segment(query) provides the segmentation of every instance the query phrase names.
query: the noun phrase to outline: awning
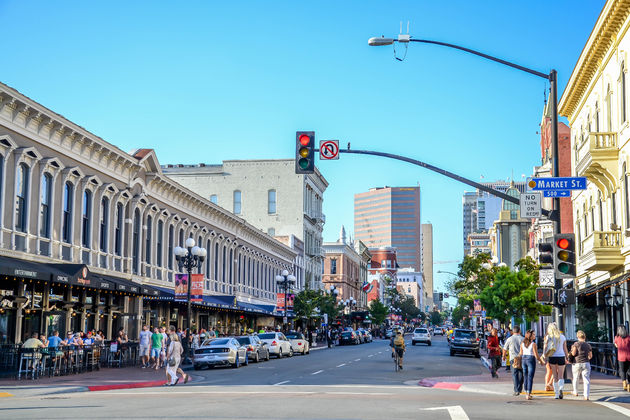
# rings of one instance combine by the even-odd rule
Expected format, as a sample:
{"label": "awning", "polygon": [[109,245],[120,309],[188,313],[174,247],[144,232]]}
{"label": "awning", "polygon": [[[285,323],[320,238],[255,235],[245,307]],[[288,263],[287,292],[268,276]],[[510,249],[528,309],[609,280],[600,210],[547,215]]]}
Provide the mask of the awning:
{"label": "awning", "polygon": [[8,257],[0,256],[0,275],[11,276],[23,278],[43,280],[50,280],[51,278],[52,271],[55,271],[58,275],[62,273],[54,269],[47,264],[28,261]]}
{"label": "awning", "polygon": [[160,293],[154,286],[150,286],[133,282],[129,280],[113,276],[99,275],[94,275],[90,276],[104,288],[105,284],[109,282],[111,289],[109,290],[113,290],[147,296],[156,297],[160,295]]}
{"label": "awning", "polygon": [[225,295],[204,295],[202,301],[213,306],[229,308],[234,308],[236,301],[235,296]]}
{"label": "awning", "polygon": [[630,272],[626,272],[607,280],[603,281],[597,283],[578,290],[576,292],[577,295],[591,295],[603,289],[608,288],[614,285],[620,284],[626,282],[630,280]]}
{"label": "awning", "polygon": [[[238,301],[237,304],[239,308],[246,311],[246,312],[263,313],[270,314],[274,311],[269,311],[265,309],[260,305],[254,304],[248,302],[244,302]],[[270,305],[265,305],[268,306]]]}

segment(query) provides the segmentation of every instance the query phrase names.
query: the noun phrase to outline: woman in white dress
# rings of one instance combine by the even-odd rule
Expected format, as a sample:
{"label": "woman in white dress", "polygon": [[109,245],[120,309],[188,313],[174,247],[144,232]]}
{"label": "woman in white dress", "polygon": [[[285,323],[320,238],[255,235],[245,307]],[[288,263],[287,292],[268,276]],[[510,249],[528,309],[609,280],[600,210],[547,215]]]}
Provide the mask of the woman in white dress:
{"label": "woman in white dress", "polygon": [[166,369],[167,377],[171,380],[167,385],[173,386],[177,384],[179,380],[177,376],[177,370],[181,362],[181,356],[183,352],[183,348],[181,344],[180,340],[177,334],[171,334],[170,339],[171,341],[167,351],[166,362]]}

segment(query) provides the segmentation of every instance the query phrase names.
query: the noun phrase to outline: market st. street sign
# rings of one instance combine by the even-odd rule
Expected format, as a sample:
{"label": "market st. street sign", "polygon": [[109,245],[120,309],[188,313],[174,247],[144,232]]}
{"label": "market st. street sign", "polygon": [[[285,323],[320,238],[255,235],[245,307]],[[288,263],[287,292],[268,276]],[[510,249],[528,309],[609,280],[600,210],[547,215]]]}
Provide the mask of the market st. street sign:
{"label": "market st. street sign", "polygon": [[535,191],[541,191],[560,190],[564,191],[569,190],[586,190],[587,186],[586,177],[547,177],[543,178],[531,178],[528,182],[528,187]]}

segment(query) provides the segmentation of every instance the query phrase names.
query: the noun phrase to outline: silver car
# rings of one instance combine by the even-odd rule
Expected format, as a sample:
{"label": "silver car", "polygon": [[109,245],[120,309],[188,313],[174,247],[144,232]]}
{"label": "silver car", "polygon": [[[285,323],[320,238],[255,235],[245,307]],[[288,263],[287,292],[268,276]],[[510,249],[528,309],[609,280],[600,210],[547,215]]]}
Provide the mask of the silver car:
{"label": "silver car", "polygon": [[247,348],[243,346],[234,338],[229,337],[227,338],[219,338],[205,341],[199,348],[195,350],[193,361],[193,366],[195,370],[199,370],[203,366],[211,367],[218,366],[224,366],[228,365],[237,368],[242,365],[248,365]]}
{"label": "silver car", "polygon": [[246,347],[248,356],[248,360],[256,362],[266,360],[267,362],[270,358],[270,353],[266,343],[260,340],[257,336],[254,335],[250,336],[240,336],[236,338],[241,345]]}

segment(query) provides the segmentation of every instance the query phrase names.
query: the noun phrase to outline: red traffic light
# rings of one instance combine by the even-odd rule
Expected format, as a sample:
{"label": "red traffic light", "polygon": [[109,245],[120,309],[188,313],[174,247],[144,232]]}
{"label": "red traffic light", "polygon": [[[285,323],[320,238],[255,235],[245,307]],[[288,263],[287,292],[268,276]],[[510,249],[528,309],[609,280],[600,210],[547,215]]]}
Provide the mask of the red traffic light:
{"label": "red traffic light", "polygon": [[299,141],[302,146],[306,146],[309,145],[310,139],[309,135],[303,134],[299,136]]}
{"label": "red traffic light", "polygon": [[566,238],[561,238],[557,240],[557,246],[562,249],[568,249],[570,245],[570,243],[568,239]]}

